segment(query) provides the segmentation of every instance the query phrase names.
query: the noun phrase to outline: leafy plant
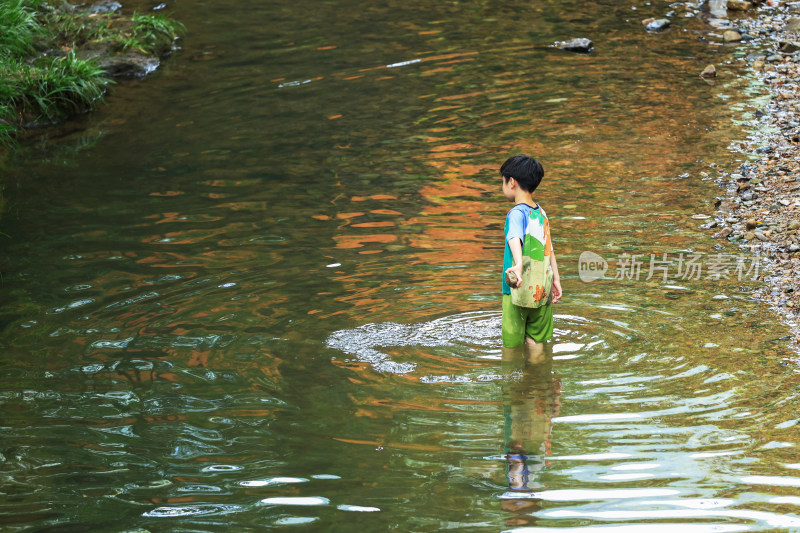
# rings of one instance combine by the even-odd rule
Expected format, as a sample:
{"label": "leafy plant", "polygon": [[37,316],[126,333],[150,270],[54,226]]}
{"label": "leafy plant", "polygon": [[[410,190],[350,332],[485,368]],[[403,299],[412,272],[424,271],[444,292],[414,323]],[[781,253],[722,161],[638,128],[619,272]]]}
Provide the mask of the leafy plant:
{"label": "leafy plant", "polygon": [[11,92],[16,94],[13,100],[18,107],[26,110],[40,119],[55,120],[84,110],[101,98],[109,81],[102,70],[93,63],[77,58],[73,50],[65,56],[58,58],[46,58],[33,65],[21,65],[17,79],[19,87]]}
{"label": "leafy plant", "polygon": [[72,50],[65,57],[45,57],[31,64],[18,59],[4,61],[0,68],[0,124],[5,132],[4,139],[10,135],[9,128],[27,119],[54,121],[85,110],[102,97],[108,83],[105,73],[92,62],[78,59]]}
{"label": "leafy plant", "polygon": [[181,23],[162,15],[145,15],[134,13],[131,18],[134,25],[133,30],[133,35],[135,39],[147,47],[160,54],[169,51],[175,38],[185,31],[185,26]]}
{"label": "leafy plant", "polygon": [[30,6],[30,2],[23,0],[1,0],[0,5],[0,56],[15,57],[26,55],[33,52],[35,40],[43,34],[43,30],[36,17],[36,13]]}

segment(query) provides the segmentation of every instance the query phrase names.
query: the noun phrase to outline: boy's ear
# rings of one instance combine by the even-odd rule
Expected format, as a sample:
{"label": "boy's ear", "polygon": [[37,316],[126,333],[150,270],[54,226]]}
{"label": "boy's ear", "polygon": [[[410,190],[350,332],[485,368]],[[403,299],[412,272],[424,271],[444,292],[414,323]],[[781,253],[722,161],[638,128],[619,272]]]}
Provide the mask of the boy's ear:
{"label": "boy's ear", "polygon": [[509,177],[508,179],[508,183],[511,188],[515,188],[518,186],[518,182],[513,177]]}

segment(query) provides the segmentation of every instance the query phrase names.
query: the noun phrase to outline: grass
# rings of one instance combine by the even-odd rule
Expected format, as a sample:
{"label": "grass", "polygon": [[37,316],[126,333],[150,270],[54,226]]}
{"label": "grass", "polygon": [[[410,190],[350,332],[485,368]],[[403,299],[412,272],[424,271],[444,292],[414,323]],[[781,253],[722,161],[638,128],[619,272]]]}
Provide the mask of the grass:
{"label": "grass", "polygon": [[101,98],[109,81],[102,70],[92,63],[77,58],[73,49],[66,56],[53,58],[44,58],[32,64],[21,62],[16,63],[16,72],[7,78],[8,90],[4,91],[0,88],[0,93],[10,96],[9,100],[16,109],[20,109],[37,121],[56,121],[88,109],[93,103]]}
{"label": "grass", "polygon": [[34,51],[34,41],[43,34],[43,29],[37,19],[32,3],[28,0],[0,0],[0,54],[4,57],[19,57],[27,55]]}
{"label": "grass", "polygon": [[182,24],[163,15],[146,15],[135,13],[129,17],[113,14],[92,15],[63,12],[48,6],[45,0],[0,0],[0,146],[11,144],[20,128],[33,124],[55,122],[85,111],[101,100],[111,80],[93,61],[80,59],[76,51],[85,46],[98,46],[109,53],[120,53],[133,50],[144,55],[162,55],[171,50],[174,41],[185,29]]}
{"label": "grass", "polygon": [[92,42],[109,44],[111,50],[117,52],[133,49],[145,54],[162,55],[170,50],[175,39],[185,31],[185,27],[179,22],[162,15],[146,15],[135,13],[129,18],[110,13],[87,16],[78,16],[67,13],[50,13],[44,19],[57,35],[60,42],[69,43],[78,48]]}
{"label": "grass", "polygon": [[185,31],[184,25],[163,15],[145,15],[134,13],[131,18],[133,25],[133,30],[132,35],[139,44],[147,49],[152,50],[159,54],[163,54],[171,49],[173,41],[181,34]]}

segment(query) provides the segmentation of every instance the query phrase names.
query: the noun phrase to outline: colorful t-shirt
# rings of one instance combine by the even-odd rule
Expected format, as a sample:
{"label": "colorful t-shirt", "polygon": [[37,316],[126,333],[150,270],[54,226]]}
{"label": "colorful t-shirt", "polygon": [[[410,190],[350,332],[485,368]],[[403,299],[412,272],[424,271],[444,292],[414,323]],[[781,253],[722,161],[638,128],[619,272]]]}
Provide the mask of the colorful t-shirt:
{"label": "colorful t-shirt", "polygon": [[508,243],[511,239],[519,238],[523,243],[528,224],[535,224],[528,230],[534,238],[529,241],[533,243],[534,249],[524,251],[531,254],[534,260],[549,261],[549,257],[553,249],[550,237],[549,221],[544,211],[538,204],[534,207],[524,204],[516,204],[507,214],[504,231],[505,237],[505,245],[502,275],[502,294],[511,294],[511,290],[506,281],[505,273],[507,269],[513,266],[513,257]]}

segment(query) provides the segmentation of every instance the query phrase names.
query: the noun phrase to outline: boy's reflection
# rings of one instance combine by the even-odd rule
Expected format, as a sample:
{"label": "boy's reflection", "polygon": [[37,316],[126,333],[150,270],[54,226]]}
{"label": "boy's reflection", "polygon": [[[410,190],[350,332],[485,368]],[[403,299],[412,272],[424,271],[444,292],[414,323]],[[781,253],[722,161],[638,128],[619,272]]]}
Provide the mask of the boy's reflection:
{"label": "boy's reflection", "polygon": [[561,382],[552,373],[552,343],[523,345],[518,348],[503,348],[502,365],[504,379],[503,386],[504,435],[507,466],[508,492],[503,496],[502,508],[519,514],[511,520],[514,526],[523,525],[533,518],[526,514],[538,508],[537,499],[533,498],[533,491],[543,487],[537,480],[537,474],[545,465],[545,457],[551,454],[551,441],[552,419],[558,415],[560,408]]}

